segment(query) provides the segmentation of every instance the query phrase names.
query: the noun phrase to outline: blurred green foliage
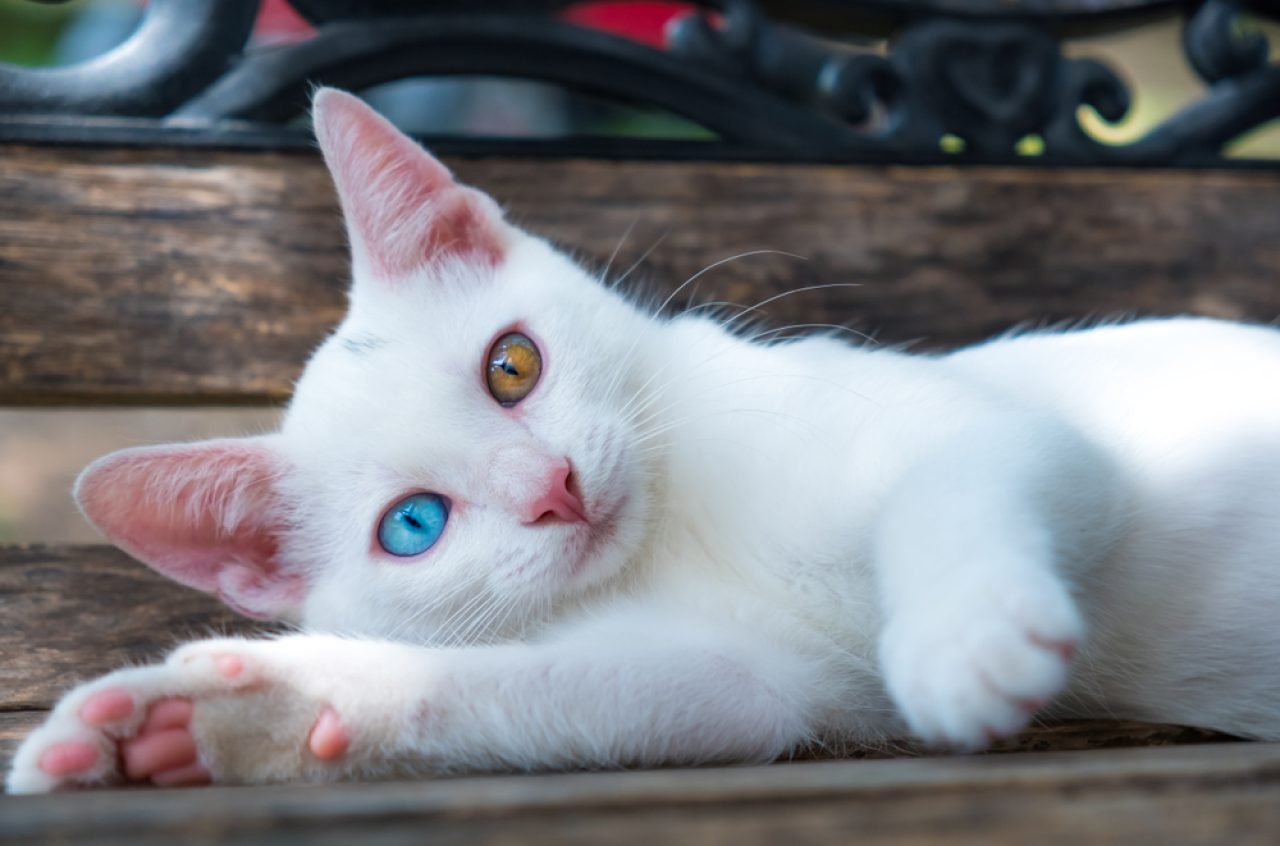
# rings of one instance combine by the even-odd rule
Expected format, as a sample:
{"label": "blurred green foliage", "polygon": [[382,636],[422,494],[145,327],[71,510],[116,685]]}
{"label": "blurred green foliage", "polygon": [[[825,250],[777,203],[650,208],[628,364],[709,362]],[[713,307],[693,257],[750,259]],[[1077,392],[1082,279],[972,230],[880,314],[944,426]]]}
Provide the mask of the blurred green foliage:
{"label": "blurred green foliage", "polygon": [[27,66],[44,66],[52,62],[59,37],[69,22],[83,10],[85,0],[61,4],[36,3],[29,0],[0,0],[0,60]]}

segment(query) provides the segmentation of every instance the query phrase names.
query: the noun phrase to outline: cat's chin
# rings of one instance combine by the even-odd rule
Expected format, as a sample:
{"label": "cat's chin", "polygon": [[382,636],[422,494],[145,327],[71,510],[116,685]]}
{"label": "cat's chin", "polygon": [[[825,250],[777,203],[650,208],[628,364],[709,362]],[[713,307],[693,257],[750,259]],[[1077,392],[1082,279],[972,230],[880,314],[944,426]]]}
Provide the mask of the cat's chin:
{"label": "cat's chin", "polygon": [[571,591],[586,589],[606,580],[617,573],[627,556],[626,533],[623,529],[629,516],[630,497],[622,495],[617,500],[598,510],[589,522],[572,526],[573,535],[553,571],[553,577]]}

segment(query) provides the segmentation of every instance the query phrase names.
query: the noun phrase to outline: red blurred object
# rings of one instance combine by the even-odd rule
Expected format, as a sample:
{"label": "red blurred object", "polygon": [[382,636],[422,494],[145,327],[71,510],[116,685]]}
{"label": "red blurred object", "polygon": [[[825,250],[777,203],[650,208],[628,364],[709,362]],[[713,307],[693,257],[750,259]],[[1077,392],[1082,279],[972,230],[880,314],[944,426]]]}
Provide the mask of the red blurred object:
{"label": "red blurred object", "polygon": [[314,34],[314,28],[284,0],[264,0],[260,7],[253,35],[253,39],[256,44],[273,44],[290,43],[306,39]]}
{"label": "red blurred object", "polygon": [[[316,30],[285,0],[263,0],[259,8],[252,38],[253,42],[258,45],[288,43],[304,40],[312,36]],[[146,7],[148,0],[136,0],[138,6]]]}
{"label": "red blurred object", "polygon": [[[633,2],[600,0],[600,2],[585,2],[572,5],[562,11],[561,16],[570,23],[614,34],[659,49],[666,49],[666,30],[672,22],[699,9],[694,4],[685,2]],[[295,42],[311,37],[316,30],[285,0],[262,0],[252,40],[259,44],[274,44]],[[148,0],[137,0],[139,6],[145,6]]]}
{"label": "red blurred object", "polygon": [[673,2],[585,2],[568,7],[561,13],[564,19],[576,25],[603,31],[639,42],[658,49],[666,49],[666,31],[672,21],[696,11],[697,7],[691,3]]}

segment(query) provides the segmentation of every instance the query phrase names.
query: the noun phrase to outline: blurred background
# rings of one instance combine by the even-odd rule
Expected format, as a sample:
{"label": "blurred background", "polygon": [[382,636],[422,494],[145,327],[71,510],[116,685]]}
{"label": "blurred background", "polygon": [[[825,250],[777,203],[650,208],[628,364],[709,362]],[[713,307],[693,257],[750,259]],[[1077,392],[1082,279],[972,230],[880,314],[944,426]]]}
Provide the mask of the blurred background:
{"label": "blurred background", "polygon": [[[166,441],[260,433],[274,427],[280,409],[134,409],[86,410],[68,409],[0,409],[0,543],[92,542],[98,535],[78,516],[68,494],[76,474],[91,459],[118,448]],[[475,78],[402,80],[363,92],[372,103],[405,129],[418,134],[553,138],[577,135],[611,135],[654,138],[711,139],[709,132],[690,122],[660,111],[606,103],[539,82]],[[1134,107],[1122,123],[1109,127],[1085,109],[1081,118],[1099,138],[1119,144],[1131,140],[1203,94],[1203,86],[1184,61],[1177,21],[1069,42],[1068,54],[1101,58],[1126,77],[1134,94]],[[142,0],[84,0],[54,5],[17,0],[0,0],[0,61],[35,67],[73,64],[101,54],[125,40],[135,29],[145,8]],[[563,14],[572,21],[661,48],[666,22],[690,9],[687,5],[673,2],[585,2],[568,7]],[[311,27],[282,0],[263,0],[253,44],[263,46],[306,39]],[[1235,143],[1232,155],[1280,159],[1280,127],[1274,121]],[[1277,44],[1280,30],[1258,23]]]}

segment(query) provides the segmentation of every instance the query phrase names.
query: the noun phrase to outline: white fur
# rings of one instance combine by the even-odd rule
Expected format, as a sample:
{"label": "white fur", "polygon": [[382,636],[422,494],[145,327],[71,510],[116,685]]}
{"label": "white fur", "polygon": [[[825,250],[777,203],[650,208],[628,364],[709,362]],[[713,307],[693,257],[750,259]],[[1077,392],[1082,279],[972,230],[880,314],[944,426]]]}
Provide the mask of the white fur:
{"label": "white fur", "polygon": [[[292,557],[307,562],[310,590],[295,616],[308,633],[274,641],[195,644],[179,654],[240,651],[284,694],[277,729],[287,747],[239,740],[259,704],[232,691],[210,696],[194,730],[218,781],[261,781],[399,772],[766,760],[808,741],[838,738],[879,744],[908,730],[933,743],[972,749],[1022,728],[1043,702],[1053,714],[1181,722],[1257,738],[1280,740],[1280,331],[1203,319],[1176,319],[1008,337],[944,356],[917,356],[820,337],[768,345],[698,317],[660,318],[642,313],[540,240],[515,232],[510,255],[491,276],[457,261],[441,261],[391,286],[358,271],[348,318],[308,365],[280,434],[267,439],[293,469],[278,482],[297,519],[287,541]],[[572,462],[590,514],[611,516],[612,539],[575,570],[582,541],[569,525],[522,525],[514,504],[528,494],[528,472],[565,457]],[[455,505],[441,543],[419,559],[402,562],[375,551],[374,527],[389,504],[415,489],[445,493]],[[491,340],[516,324],[534,335],[546,358],[541,384],[512,412],[486,394],[480,367]],[[85,691],[75,691],[19,755],[8,788],[39,791],[56,785],[33,765],[41,744],[85,730],[74,717]],[[299,752],[309,722],[327,701],[354,730],[353,750],[341,763],[320,765]],[[182,660],[146,671],[144,698],[202,689]]]}

